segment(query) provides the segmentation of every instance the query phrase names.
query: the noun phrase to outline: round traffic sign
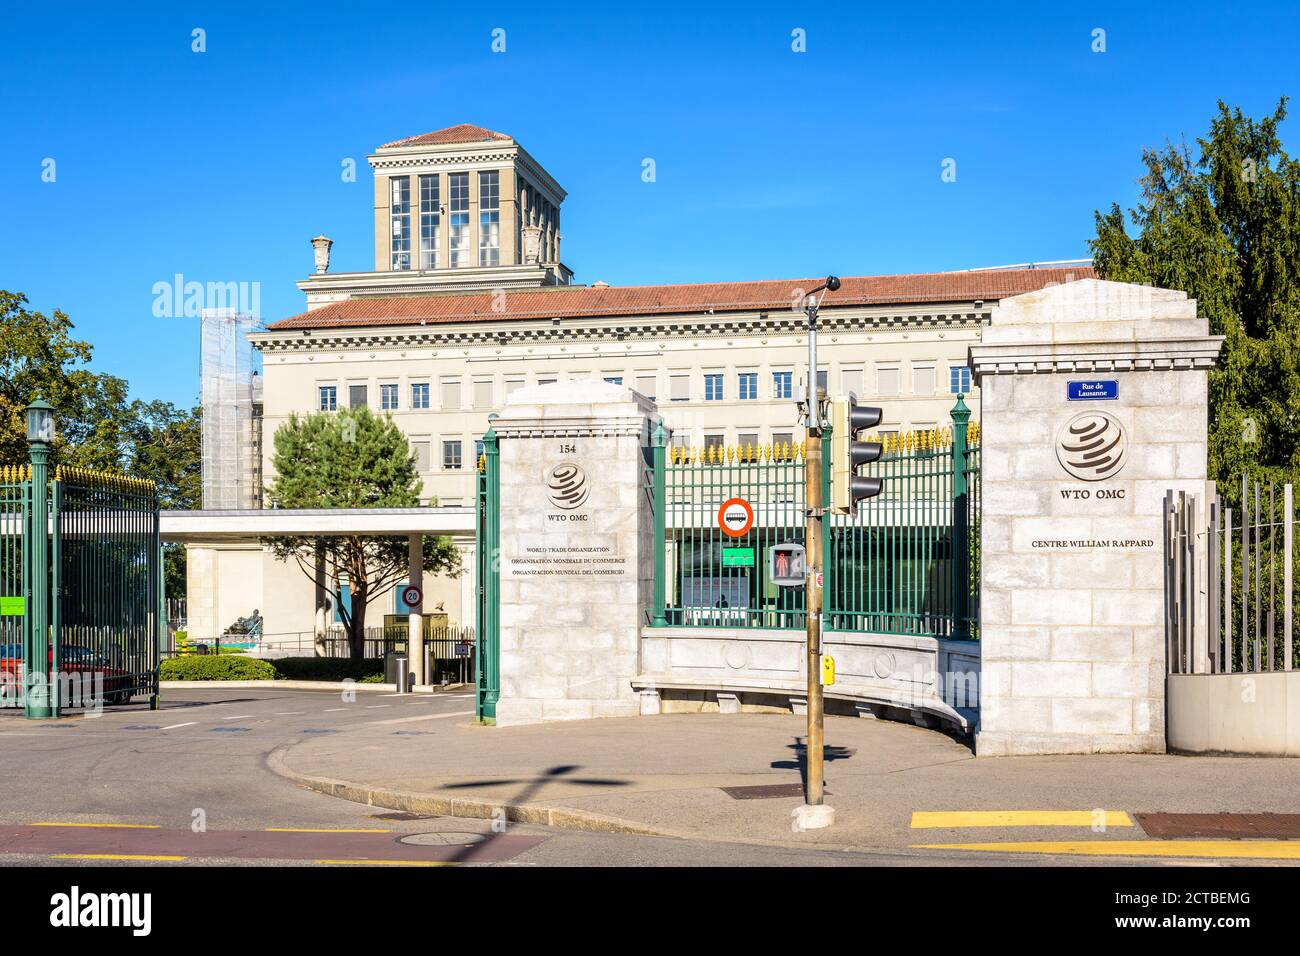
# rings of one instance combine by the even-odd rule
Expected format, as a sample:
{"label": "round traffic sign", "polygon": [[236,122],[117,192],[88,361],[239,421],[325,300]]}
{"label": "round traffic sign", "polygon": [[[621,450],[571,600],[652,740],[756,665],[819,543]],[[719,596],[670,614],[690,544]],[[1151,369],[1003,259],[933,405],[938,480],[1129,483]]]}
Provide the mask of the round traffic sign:
{"label": "round traffic sign", "polygon": [[723,502],[718,511],[718,525],[724,534],[733,538],[741,538],[752,529],[754,522],[754,512],[750,503],[743,498],[735,497]]}
{"label": "round traffic sign", "polygon": [[418,608],[422,607],[423,597],[423,592],[418,586],[412,585],[407,585],[402,592],[402,600],[409,608]]}

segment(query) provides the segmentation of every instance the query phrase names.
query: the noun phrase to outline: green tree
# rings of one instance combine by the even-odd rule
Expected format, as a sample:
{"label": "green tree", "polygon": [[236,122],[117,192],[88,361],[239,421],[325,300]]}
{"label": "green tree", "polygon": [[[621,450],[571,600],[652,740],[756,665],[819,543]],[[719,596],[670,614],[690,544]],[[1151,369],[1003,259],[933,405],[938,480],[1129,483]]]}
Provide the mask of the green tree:
{"label": "green tree", "polygon": [[[200,507],[201,461],[199,409],[182,410],[167,402],[131,400],[126,380],[90,370],[93,346],[73,337],[74,323],[59,309],[48,316],[28,308],[24,294],[0,290],[0,463],[18,463],[28,460],[24,408],[39,396],[54,404],[57,426],[51,462],[125,474],[157,482],[161,506],[166,509],[190,509]],[[166,593],[170,598],[185,594],[185,554],[183,546],[167,546],[165,558]]]}
{"label": "green tree", "polygon": [[1090,242],[1098,273],[1104,278],[1181,289],[1198,300],[1200,313],[1208,318],[1211,333],[1225,335],[1224,353],[1217,369],[1210,372],[1209,476],[1233,504],[1242,473],[1265,480],[1298,481],[1300,470],[1300,164],[1284,151],[1277,131],[1286,116],[1286,97],[1271,114],[1257,121],[1220,102],[1207,136],[1196,141],[1195,151],[1185,142],[1144,151],[1139,204],[1125,215],[1117,204],[1096,215],[1097,236]]}
{"label": "green tree", "polygon": [[[301,416],[293,415],[275,431],[272,463],[276,474],[266,492],[276,508],[418,508],[422,486],[405,434],[386,416],[380,419],[364,407]],[[281,561],[293,560],[309,579],[315,581],[318,547],[323,553],[327,581],[348,633],[351,658],[363,658],[366,606],[371,599],[406,579],[409,569],[407,539],[354,536],[286,537],[262,539]],[[457,576],[460,571],[459,553],[449,536],[424,537],[423,571]],[[344,602],[345,584],[351,599]]]}

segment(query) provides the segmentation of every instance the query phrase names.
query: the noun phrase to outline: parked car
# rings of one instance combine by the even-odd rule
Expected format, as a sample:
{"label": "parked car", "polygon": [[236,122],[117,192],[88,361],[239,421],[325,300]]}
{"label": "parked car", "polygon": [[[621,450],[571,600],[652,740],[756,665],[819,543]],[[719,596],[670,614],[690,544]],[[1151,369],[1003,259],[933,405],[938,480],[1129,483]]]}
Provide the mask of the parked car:
{"label": "parked car", "polygon": [[[53,663],[53,647],[49,650],[48,659],[50,671],[78,678],[90,677],[91,684],[85,690],[92,691],[97,689],[94,683],[95,675],[100,675],[102,682],[102,691],[105,705],[119,705],[129,703],[132,697],[133,677],[131,673],[112,664],[108,658],[94,649],[81,645],[71,644],[60,647],[60,663],[57,669]],[[17,687],[22,675],[23,659],[23,648],[21,643],[0,644],[0,684]]]}

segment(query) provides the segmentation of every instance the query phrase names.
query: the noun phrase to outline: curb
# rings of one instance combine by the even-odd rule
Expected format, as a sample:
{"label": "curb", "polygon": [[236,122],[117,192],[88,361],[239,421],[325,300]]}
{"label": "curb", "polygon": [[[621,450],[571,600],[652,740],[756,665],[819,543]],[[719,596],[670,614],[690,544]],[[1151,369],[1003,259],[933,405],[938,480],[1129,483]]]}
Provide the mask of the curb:
{"label": "curb", "polygon": [[[201,680],[197,681],[159,681],[159,687],[164,690],[195,689],[221,689],[228,688],[241,689],[330,690],[341,692],[344,688],[343,681],[273,680]],[[347,688],[356,691],[382,691],[396,694],[396,684],[354,682]],[[414,693],[432,695],[444,690],[459,689],[467,685],[433,685],[416,685]]]}
{"label": "curb", "polygon": [[684,838],[682,834],[651,828],[638,823],[611,816],[565,807],[550,808],[529,804],[514,804],[470,798],[444,798],[424,793],[375,787],[331,778],[309,776],[293,770],[285,764],[285,756],[294,744],[282,744],[267,755],[266,764],[271,771],[312,791],[364,805],[433,815],[477,819],[493,819],[502,813],[507,821],[575,830],[661,837]]}

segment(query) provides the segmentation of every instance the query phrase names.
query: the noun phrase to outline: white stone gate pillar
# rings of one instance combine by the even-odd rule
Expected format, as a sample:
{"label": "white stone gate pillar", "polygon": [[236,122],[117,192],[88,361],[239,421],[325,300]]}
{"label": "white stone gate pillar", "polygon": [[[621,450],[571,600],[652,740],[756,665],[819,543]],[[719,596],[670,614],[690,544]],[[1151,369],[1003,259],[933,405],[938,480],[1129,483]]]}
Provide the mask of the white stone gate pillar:
{"label": "white stone gate pillar", "polygon": [[606,716],[635,716],[640,708],[630,682],[639,672],[640,628],[652,594],[653,520],[646,479],[646,458],[655,406],[653,402],[623,387],[592,381],[565,381],[514,391],[492,425],[500,440],[500,696],[496,710],[497,725]]}
{"label": "white stone gate pillar", "polygon": [[1087,279],[1001,300],[980,343],[970,349],[972,373],[981,390],[981,713],[975,748],[979,755],[1163,751],[1165,655],[1162,503],[1168,488],[1203,495],[1206,475],[1207,371],[1217,358],[1223,338],[1207,336],[1207,321],[1196,316],[1196,301],[1177,291]]}

